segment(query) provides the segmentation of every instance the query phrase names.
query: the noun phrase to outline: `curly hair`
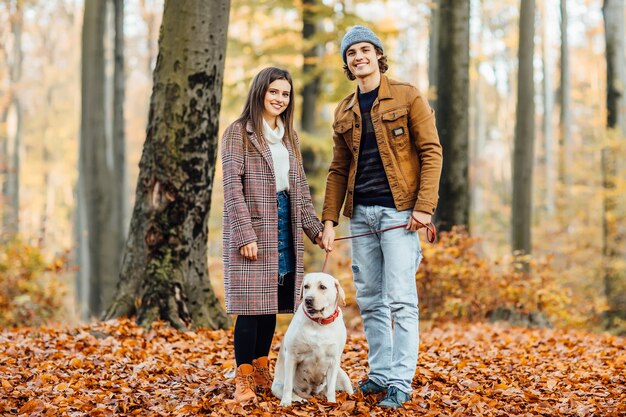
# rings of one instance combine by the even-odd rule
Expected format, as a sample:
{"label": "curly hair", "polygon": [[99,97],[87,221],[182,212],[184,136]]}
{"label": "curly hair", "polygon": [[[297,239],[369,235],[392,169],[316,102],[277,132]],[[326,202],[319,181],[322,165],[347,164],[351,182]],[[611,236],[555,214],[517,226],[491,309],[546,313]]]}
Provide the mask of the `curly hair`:
{"label": "curly hair", "polygon": [[[387,58],[384,54],[382,49],[375,47],[376,54],[382,56],[378,60],[379,69],[381,74],[383,74],[388,70],[389,66],[387,62]],[[347,64],[343,64],[343,69],[345,74],[350,81],[355,80],[356,76],[350,71]]]}

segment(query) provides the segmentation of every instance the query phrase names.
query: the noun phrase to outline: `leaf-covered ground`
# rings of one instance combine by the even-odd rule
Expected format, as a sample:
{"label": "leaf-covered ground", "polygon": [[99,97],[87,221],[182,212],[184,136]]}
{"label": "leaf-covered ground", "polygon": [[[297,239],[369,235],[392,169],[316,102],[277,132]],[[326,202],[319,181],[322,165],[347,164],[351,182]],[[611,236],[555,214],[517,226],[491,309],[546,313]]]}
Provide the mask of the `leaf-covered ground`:
{"label": "leaf-covered ground", "polygon": [[[376,397],[340,394],[337,404],[329,404],[322,398],[283,409],[274,397],[261,398],[257,405],[239,406],[232,401],[232,333],[228,331],[201,331],[194,333],[181,333],[161,324],[148,333],[128,321],[113,321],[70,329],[25,329],[0,333],[0,415],[137,416],[167,415],[340,416],[432,415],[471,416],[626,416],[626,339],[612,336],[553,330],[533,330],[477,324],[448,324],[422,331],[419,366],[413,382],[415,390],[405,410],[389,411],[376,406]],[[355,384],[366,375],[366,345],[362,334],[350,334],[342,364]],[[278,342],[271,356],[276,357]]]}

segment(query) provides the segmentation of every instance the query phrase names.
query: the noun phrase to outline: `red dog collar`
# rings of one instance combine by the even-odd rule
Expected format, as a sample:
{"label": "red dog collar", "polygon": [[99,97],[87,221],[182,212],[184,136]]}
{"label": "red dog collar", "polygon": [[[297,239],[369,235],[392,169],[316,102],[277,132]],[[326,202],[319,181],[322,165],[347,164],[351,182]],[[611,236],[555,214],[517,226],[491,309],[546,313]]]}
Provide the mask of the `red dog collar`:
{"label": "red dog collar", "polygon": [[326,325],[331,323],[335,321],[339,314],[339,307],[337,306],[334,312],[331,316],[325,318],[319,317],[321,318],[314,318],[307,312],[306,308],[302,308],[305,315],[310,319],[315,322],[316,322],[321,325]]}

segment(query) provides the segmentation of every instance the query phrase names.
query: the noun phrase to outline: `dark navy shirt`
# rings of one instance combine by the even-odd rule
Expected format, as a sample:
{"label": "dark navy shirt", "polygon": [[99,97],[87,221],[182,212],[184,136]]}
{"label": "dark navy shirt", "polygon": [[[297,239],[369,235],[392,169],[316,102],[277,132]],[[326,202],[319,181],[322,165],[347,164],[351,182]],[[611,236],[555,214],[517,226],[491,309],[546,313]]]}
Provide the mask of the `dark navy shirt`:
{"label": "dark navy shirt", "polygon": [[395,208],[392,194],[380,155],[375,135],[374,128],[370,113],[373,104],[378,95],[379,87],[369,92],[358,94],[359,105],[361,113],[362,123],[362,128],[361,139],[355,185],[354,196],[354,204],[369,205],[378,205],[391,208]]}

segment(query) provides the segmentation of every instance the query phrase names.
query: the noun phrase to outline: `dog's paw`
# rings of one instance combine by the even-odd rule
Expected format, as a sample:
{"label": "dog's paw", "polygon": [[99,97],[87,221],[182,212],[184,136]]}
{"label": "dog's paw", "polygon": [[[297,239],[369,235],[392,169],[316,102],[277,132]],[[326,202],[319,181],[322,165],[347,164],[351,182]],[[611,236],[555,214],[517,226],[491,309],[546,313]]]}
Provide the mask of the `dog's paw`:
{"label": "dog's paw", "polygon": [[291,406],[292,402],[290,399],[284,399],[280,401],[280,406],[285,407]]}

